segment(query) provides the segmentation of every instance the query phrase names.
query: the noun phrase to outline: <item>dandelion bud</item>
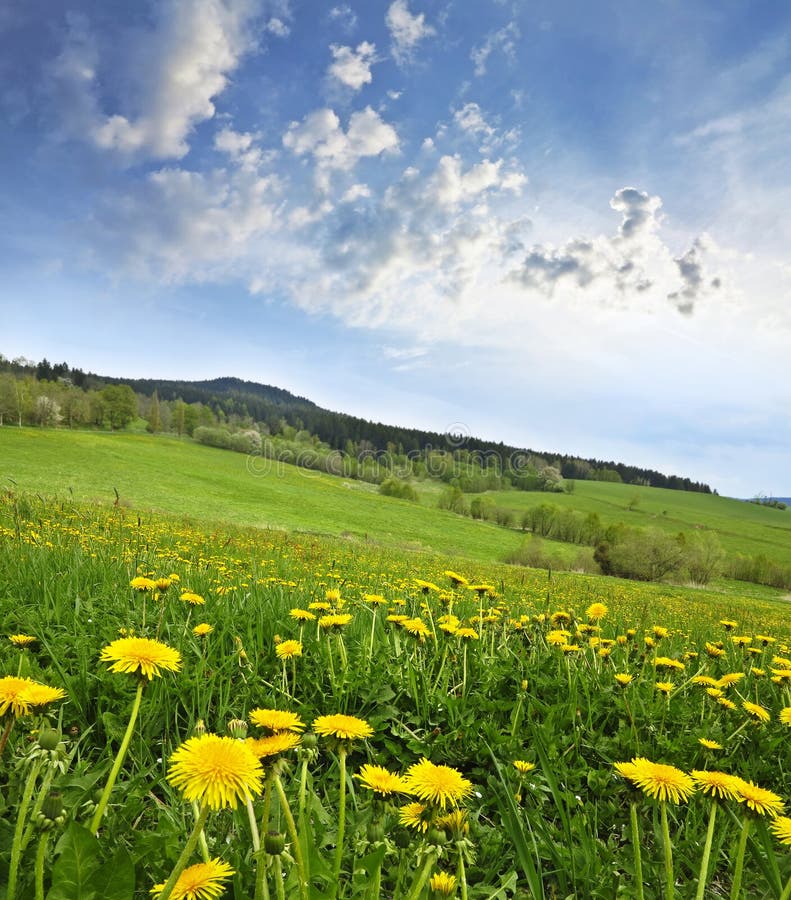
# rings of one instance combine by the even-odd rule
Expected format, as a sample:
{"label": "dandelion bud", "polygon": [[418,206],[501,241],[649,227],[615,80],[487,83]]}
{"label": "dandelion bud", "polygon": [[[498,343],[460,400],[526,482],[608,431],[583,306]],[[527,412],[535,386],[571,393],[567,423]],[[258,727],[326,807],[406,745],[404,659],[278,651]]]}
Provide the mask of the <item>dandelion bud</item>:
{"label": "dandelion bud", "polygon": [[439,847],[447,844],[449,839],[447,834],[443,828],[433,827],[428,830],[426,836],[426,840],[430,845]]}
{"label": "dandelion bud", "polygon": [[302,735],[302,739],[301,744],[304,749],[311,750],[317,749],[318,741],[318,736],[312,732],[307,732]]}
{"label": "dandelion bud", "polygon": [[59,730],[51,728],[45,724],[40,731],[38,737],[38,746],[44,750],[51,751],[56,750],[61,740],[62,736]]}
{"label": "dandelion bud", "polygon": [[232,719],[227,724],[228,734],[232,737],[238,739],[244,739],[247,735],[248,727],[246,721],[239,719]]}
{"label": "dandelion bud", "polygon": [[54,821],[64,813],[61,793],[56,791],[52,791],[47,796],[42,806],[41,812],[45,818]]}
{"label": "dandelion bud", "polygon": [[264,847],[267,854],[275,856],[282,854],[285,848],[285,839],[283,834],[273,831],[268,831],[264,838]]}
{"label": "dandelion bud", "polygon": [[203,719],[198,719],[193,729],[193,736],[198,737],[205,735],[207,733],[207,729]]}

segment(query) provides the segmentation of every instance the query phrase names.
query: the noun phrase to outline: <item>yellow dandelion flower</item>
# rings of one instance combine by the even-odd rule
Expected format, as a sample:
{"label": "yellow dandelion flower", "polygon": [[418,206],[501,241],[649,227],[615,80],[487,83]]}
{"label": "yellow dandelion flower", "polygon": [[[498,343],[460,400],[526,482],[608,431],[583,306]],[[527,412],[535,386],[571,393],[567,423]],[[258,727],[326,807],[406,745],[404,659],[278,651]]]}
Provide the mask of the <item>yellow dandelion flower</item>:
{"label": "yellow dandelion flower", "polygon": [[332,608],[330,604],[324,601],[313,601],[308,605],[310,610],[324,611],[328,611]]}
{"label": "yellow dandelion flower", "polygon": [[403,776],[392,772],[381,766],[368,764],[364,764],[355,777],[359,779],[363,786],[383,796],[388,796],[396,792],[409,793]]}
{"label": "yellow dandelion flower", "polygon": [[261,793],[263,771],[259,761],[246,742],[229,737],[208,733],[201,736],[188,738],[172,755],[167,780],[181,791],[187,800],[205,802],[213,810],[226,807],[235,808],[240,800],[245,800]]}
{"label": "yellow dandelion flower", "polygon": [[653,626],[652,630],[654,637],[660,640],[669,636],[669,629],[665,627],[661,626]]}
{"label": "yellow dandelion flower", "polygon": [[205,601],[204,597],[194,592],[186,591],[180,595],[180,600],[194,606],[199,605],[204,605],[206,601]]}
{"label": "yellow dandelion flower", "polygon": [[723,696],[717,697],[717,703],[727,709],[732,711],[736,709],[736,704],[728,698]]}
{"label": "yellow dandelion flower", "polygon": [[468,627],[461,627],[456,629],[454,635],[459,638],[469,640],[478,640],[480,636],[475,629]]}
{"label": "yellow dandelion flower", "polygon": [[554,646],[561,646],[567,643],[567,642],[570,637],[570,632],[562,629],[555,629],[549,631],[546,636],[547,643]]}
{"label": "yellow dandelion flower", "polygon": [[780,712],[778,717],[780,722],[785,725],[791,727],[791,707],[784,707]]}
{"label": "yellow dandelion flower", "polygon": [[161,593],[166,592],[172,583],[171,579],[167,577],[160,577],[155,580],[154,584],[157,590]]}
{"label": "yellow dandelion flower", "polygon": [[717,686],[721,688],[725,687],[729,687],[736,684],[744,678],[745,674],[741,672],[735,672],[733,673],[727,673],[718,679]]}
{"label": "yellow dandelion flower", "polygon": [[431,635],[432,633],[429,627],[419,618],[408,618],[402,623],[405,630],[410,634],[416,637],[421,641],[425,641],[426,637]]}
{"label": "yellow dandelion flower", "polygon": [[720,624],[728,631],[732,630],[733,628],[737,627],[738,623],[733,620],[724,619],[720,620]]}
{"label": "yellow dandelion flower", "polygon": [[571,621],[572,617],[569,612],[563,610],[559,610],[552,613],[550,617],[550,622],[553,627],[557,627],[560,623],[568,623]]}
{"label": "yellow dandelion flower", "polygon": [[708,655],[713,658],[718,658],[724,656],[725,652],[724,649],[716,644],[710,642],[706,642],[705,646],[705,650]]}
{"label": "yellow dandelion flower", "polygon": [[305,726],[299,716],[295,713],[288,711],[272,709],[257,708],[250,712],[249,717],[251,723],[275,733],[285,731],[301,731]]}
{"label": "yellow dandelion flower", "polygon": [[298,621],[310,621],[316,618],[315,614],[307,610],[299,608],[295,608],[290,610],[289,616]]}
{"label": "yellow dandelion flower", "polygon": [[781,843],[787,846],[791,846],[791,818],[784,816],[777,816],[770,824],[770,828]]}
{"label": "yellow dandelion flower", "polygon": [[755,635],[755,640],[761,642],[765,646],[776,641],[775,637],[764,635],[757,634],[759,635]]}
{"label": "yellow dandelion flower", "polygon": [[[178,878],[170,896],[171,900],[214,900],[222,895],[223,891],[222,881],[235,874],[233,869],[219,858],[215,858],[208,862],[195,864],[185,869]],[[150,890],[154,900],[161,896],[165,886],[164,882],[157,885]]]}
{"label": "yellow dandelion flower", "polygon": [[326,737],[333,737],[339,740],[355,740],[367,738],[373,735],[373,728],[364,720],[350,715],[340,714],[318,716],[312,723],[313,730],[320,735]]}
{"label": "yellow dandelion flower", "polygon": [[363,594],[363,600],[367,603],[375,606],[386,605],[388,601],[382,595],[376,594]]}
{"label": "yellow dandelion flower", "polygon": [[465,586],[469,584],[468,580],[464,577],[453,571],[448,570],[442,573],[452,582],[453,586]]}
{"label": "yellow dandelion flower", "polygon": [[535,763],[523,760],[513,760],[513,765],[517,770],[521,774],[527,774],[535,769]]}
{"label": "yellow dandelion flower", "polygon": [[719,751],[724,749],[723,745],[722,745],[715,741],[705,738],[698,738],[698,742],[705,748],[711,750],[715,750]]}
{"label": "yellow dandelion flower", "polygon": [[568,654],[575,653],[580,651],[580,647],[575,644],[565,644],[561,646],[561,649],[564,654]]}
{"label": "yellow dandelion flower", "polygon": [[23,634],[9,635],[9,639],[11,643],[18,647],[26,647],[36,642],[37,638],[34,636]]}
{"label": "yellow dandelion flower", "polygon": [[437,765],[424,758],[420,762],[413,764],[407,771],[405,780],[409,790],[422,801],[440,807],[443,811],[449,805],[455,807],[469,795],[473,789],[472,783],[465,779],[461,773],[455,769],[444,765]]}
{"label": "yellow dandelion flower", "polygon": [[449,897],[455,893],[456,885],[456,876],[446,872],[441,871],[433,874],[429,881],[429,887],[432,892],[439,896],[445,896]]}
{"label": "yellow dandelion flower", "polygon": [[706,693],[711,697],[717,699],[723,697],[723,692],[720,688],[714,687],[710,687],[706,689]]}
{"label": "yellow dandelion flower", "polygon": [[161,674],[160,670],[177,672],[181,667],[181,657],[178,651],[156,640],[137,637],[129,637],[113,641],[101,651],[100,659],[105,662],[111,662],[110,670],[119,673],[134,673],[139,671],[141,675],[150,679]]}
{"label": "yellow dandelion flower", "polygon": [[717,680],[709,676],[702,675],[698,675],[691,678],[691,683],[703,685],[713,687],[717,687]]}
{"label": "yellow dandelion flower", "polygon": [[771,717],[769,712],[764,708],[758,704],[753,703],[749,701],[743,701],[742,706],[746,712],[760,722],[765,722],[770,721]]}
{"label": "yellow dandelion flower", "polygon": [[340,591],[337,589],[329,589],[325,591],[325,597],[326,601],[332,604],[336,604],[340,601],[341,597]]}
{"label": "yellow dandelion flower", "polygon": [[193,635],[197,637],[205,637],[214,632],[214,627],[207,623],[198,623],[192,630]]}
{"label": "yellow dandelion flower", "polygon": [[65,697],[66,693],[63,689],[50,687],[27,678],[20,678],[12,676],[0,677],[0,717],[4,716],[9,709],[16,718],[29,715],[32,707],[43,706]]}
{"label": "yellow dandelion flower", "polygon": [[335,628],[339,629],[349,624],[352,620],[352,614],[336,614],[328,614],[321,617],[318,622],[319,626],[325,629]]}
{"label": "yellow dandelion flower", "polygon": [[685,801],[695,792],[695,785],[691,777],[686,773],[672,766],[653,762],[645,758],[634,758],[630,764],[616,764],[616,770],[625,777],[629,779],[647,795],[659,801],[669,801],[677,804]]}
{"label": "yellow dandelion flower", "polygon": [[586,611],[586,615],[589,621],[597,622],[603,619],[608,614],[608,608],[604,603],[596,602],[591,604]]}
{"label": "yellow dandelion flower", "polygon": [[630,674],[626,673],[616,673],[614,676],[615,680],[621,687],[625,687],[629,685],[633,680],[634,676]]}
{"label": "yellow dandelion flower", "polygon": [[153,579],[143,576],[137,576],[130,581],[130,587],[137,591],[144,592],[152,591],[156,589],[156,583]]}
{"label": "yellow dandelion flower", "polygon": [[752,782],[734,776],[736,783],[735,789],[736,793],[736,799],[743,803],[752,811],[759,815],[766,815],[773,818],[781,814],[784,810],[784,803],[781,797],[768,789],[762,788]]}
{"label": "yellow dandelion flower", "polygon": [[655,687],[658,691],[667,696],[671,693],[675,686],[672,682],[663,682],[659,681],[655,683]]}
{"label": "yellow dandelion flower", "polygon": [[246,744],[257,758],[277,756],[298,746],[301,741],[301,736],[293,731],[281,731],[259,738],[246,738]]}
{"label": "yellow dandelion flower", "polygon": [[461,808],[457,808],[437,817],[433,822],[438,828],[442,828],[449,832],[456,837],[469,833],[469,824],[467,815],[467,811]]}
{"label": "yellow dandelion flower", "polygon": [[295,657],[302,656],[303,646],[298,640],[284,640],[276,646],[276,654],[279,659],[283,660]]}
{"label": "yellow dandelion flower", "polygon": [[738,779],[730,774],[722,772],[709,770],[692,770],[690,775],[703,794],[719,799],[736,800],[738,793]]}
{"label": "yellow dandelion flower", "polygon": [[427,593],[433,591],[438,593],[441,589],[435,584],[418,578],[413,578],[415,585],[420,588],[423,593]]}
{"label": "yellow dandelion flower", "polygon": [[419,802],[412,802],[407,804],[399,809],[399,820],[401,824],[425,833],[431,823],[433,816],[432,811],[425,805]]}
{"label": "yellow dandelion flower", "polygon": [[686,668],[682,662],[668,657],[656,657],[654,661],[655,667],[662,668],[674,669],[682,671]]}

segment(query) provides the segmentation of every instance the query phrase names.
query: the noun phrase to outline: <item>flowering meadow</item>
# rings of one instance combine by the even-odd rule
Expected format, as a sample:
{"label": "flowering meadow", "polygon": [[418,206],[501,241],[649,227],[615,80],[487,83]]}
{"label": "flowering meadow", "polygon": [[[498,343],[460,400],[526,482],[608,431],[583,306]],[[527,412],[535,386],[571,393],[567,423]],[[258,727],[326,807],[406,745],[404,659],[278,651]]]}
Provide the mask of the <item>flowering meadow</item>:
{"label": "flowering meadow", "polygon": [[169,516],[8,493],[0,504],[0,897],[99,900],[142,898],[473,898],[791,898],[791,633],[787,601],[449,559],[320,536],[196,524]]}

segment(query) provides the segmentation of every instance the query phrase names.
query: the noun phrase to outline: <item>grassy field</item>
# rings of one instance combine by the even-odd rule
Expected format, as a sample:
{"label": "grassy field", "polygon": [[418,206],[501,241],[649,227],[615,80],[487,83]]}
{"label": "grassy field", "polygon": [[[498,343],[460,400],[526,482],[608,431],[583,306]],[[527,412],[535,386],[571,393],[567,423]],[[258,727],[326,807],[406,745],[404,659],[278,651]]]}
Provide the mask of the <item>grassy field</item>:
{"label": "grassy field", "polygon": [[[21,491],[71,496],[79,500],[113,501],[116,489],[123,503],[136,509],[167,511],[205,521],[323,533],[371,540],[391,546],[434,551],[481,560],[497,560],[521,543],[522,535],[489,523],[472,521],[435,508],[381,496],[373,485],[277,464],[265,471],[268,461],[168,437],[109,433],[0,428],[0,477],[3,485]],[[557,543],[555,551],[573,556],[577,550]]]}
{"label": "grassy field", "polygon": [[586,513],[597,513],[605,525],[623,522],[628,525],[659,528],[672,533],[705,529],[715,531],[728,553],[763,554],[782,562],[791,562],[791,510],[779,510],[737,500],[713,495],[590,481],[576,481],[572,494],[541,494],[513,491],[489,492],[485,494],[497,505],[520,513],[526,509],[545,503]]}
{"label": "grassy field", "polygon": [[[3,900],[162,900],[158,888],[189,864],[185,880],[200,878],[203,864],[219,875],[212,896],[252,900],[493,900],[759,898],[786,900],[791,868],[791,818],[781,817],[791,796],[787,743],[791,718],[791,638],[785,605],[716,592],[476,562],[334,537],[226,526],[105,504],[43,499],[11,491],[0,492],[0,884],[8,884]],[[174,776],[178,757],[191,759],[192,798]],[[215,777],[228,787],[221,803],[208,799]],[[717,803],[706,792],[713,778],[727,792]],[[162,667],[148,679],[134,673],[152,660]],[[667,783],[679,789],[666,797],[657,792]]]}
{"label": "grassy field", "polygon": [[[374,541],[389,546],[432,551],[479,560],[499,560],[521,543],[523,537],[516,531],[465,518],[434,508],[442,486],[430,481],[418,484],[419,505],[379,495],[375,486],[200,445],[171,437],[107,432],[26,429],[0,428],[0,481],[19,490],[72,496],[79,500],[113,500],[117,489],[122,504],[140,510],[168,511],[206,521],[321,533]],[[791,510],[782,511],[713,495],[577,480],[572,493],[556,494],[513,491],[490,492],[485,495],[497,506],[514,510],[517,524],[523,510],[545,503],[585,513],[596,512],[605,525],[620,522],[641,527],[655,527],[673,533],[703,529],[715,531],[727,553],[762,554],[781,563],[791,563]],[[547,540],[545,551],[569,564],[579,552],[578,547]]]}

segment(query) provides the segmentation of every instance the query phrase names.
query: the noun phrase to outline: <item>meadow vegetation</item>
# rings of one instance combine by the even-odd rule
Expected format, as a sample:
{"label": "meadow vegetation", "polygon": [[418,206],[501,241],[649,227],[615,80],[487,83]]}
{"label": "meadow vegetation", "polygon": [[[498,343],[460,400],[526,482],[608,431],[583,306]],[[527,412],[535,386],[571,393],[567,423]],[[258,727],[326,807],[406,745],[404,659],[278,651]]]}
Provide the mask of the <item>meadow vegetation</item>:
{"label": "meadow vegetation", "polygon": [[114,505],[72,501],[62,480],[58,501],[10,489],[0,499],[0,743],[0,883],[8,883],[6,898],[256,897],[353,898],[676,897],[789,898],[791,874],[791,772],[787,748],[791,714],[791,644],[786,603],[776,595],[749,599],[735,593],[544,571],[343,538],[221,525]]}

